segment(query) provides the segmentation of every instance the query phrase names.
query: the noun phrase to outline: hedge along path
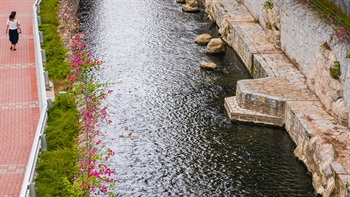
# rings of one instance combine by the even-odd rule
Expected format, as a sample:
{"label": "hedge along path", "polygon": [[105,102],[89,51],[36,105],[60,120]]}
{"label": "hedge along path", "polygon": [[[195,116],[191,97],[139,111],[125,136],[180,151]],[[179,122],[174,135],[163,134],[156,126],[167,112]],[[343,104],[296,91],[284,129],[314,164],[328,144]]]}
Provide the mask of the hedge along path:
{"label": "hedge along path", "polygon": [[22,27],[22,33],[20,36],[16,51],[11,51],[8,37],[3,30],[0,39],[0,132],[0,196],[14,197],[18,197],[20,192],[24,176],[25,170],[29,157],[35,133],[39,119],[39,114],[38,93],[36,80],[35,63],[32,23],[32,7],[34,0],[30,1],[18,0],[0,0],[1,9],[0,10],[0,22],[4,28],[11,11],[16,11]]}

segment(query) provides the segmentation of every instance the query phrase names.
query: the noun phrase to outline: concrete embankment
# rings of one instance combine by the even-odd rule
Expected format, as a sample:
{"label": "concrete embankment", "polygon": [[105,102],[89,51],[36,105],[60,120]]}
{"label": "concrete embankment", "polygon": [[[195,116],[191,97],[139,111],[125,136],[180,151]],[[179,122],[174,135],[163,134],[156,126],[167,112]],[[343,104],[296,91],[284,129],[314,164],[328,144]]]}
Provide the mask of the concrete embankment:
{"label": "concrete embankment", "polygon": [[[233,120],[267,124],[271,125],[284,126],[297,146],[294,153],[299,159],[303,161],[312,175],[313,183],[316,192],[324,196],[350,196],[350,132],[348,126],[346,107],[339,109],[340,113],[333,109],[328,109],[327,104],[333,106],[345,100],[343,98],[330,101],[322,97],[322,92],[317,92],[317,85],[310,87],[310,77],[314,83],[317,77],[312,78],[305,68],[296,67],[297,60],[289,56],[281,49],[289,49],[288,42],[282,42],[283,33],[289,30],[281,30],[281,25],[277,19],[271,18],[277,21],[270,24],[260,25],[261,16],[255,17],[250,13],[260,12],[256,10],[249,10],[250,3],[257,2],[247,0],[238,2],[234,0],[203,0],[206,11],[211,19],[216,22],[223,40],[236,51],[255,79],[249,80],[242,80],[238,82],[236,96],[225,98],[225,105],[229,117]],[[325,44],[320,46],[321,54],[331,54],[329,47]],[[331,80],[331,86],[335,84],[339,86],[340,82]],[[260,7],[263,11],[263,2]],[[282,26],[286,29],[290,27]]]}

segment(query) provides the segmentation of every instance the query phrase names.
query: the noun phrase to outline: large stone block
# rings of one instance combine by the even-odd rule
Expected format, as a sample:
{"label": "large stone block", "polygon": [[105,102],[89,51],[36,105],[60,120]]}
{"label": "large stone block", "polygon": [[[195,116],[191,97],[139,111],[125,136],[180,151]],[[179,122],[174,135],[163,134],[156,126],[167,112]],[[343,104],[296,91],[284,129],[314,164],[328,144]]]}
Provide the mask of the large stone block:
{"label": "large stone block", "polygon": [[255,111],[242,108],[239,106],[236,100],[236,97],[227,97],[229,98],[225,98],[225,108],[227,112],[230,119],[230,120],[235,121],[249,122],[254,123],[270,125],[277,126],[283,126],[284,124],[284,119],[280,117],[273,116],[266,114],[260,113]]}

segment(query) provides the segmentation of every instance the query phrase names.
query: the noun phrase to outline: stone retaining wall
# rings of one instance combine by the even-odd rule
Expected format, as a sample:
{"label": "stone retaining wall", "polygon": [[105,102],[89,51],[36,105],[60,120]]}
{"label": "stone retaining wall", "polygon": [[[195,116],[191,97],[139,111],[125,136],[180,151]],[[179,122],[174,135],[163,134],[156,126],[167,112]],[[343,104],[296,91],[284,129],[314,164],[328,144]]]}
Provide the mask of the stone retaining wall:
{"label": "stone retaining wall", "polygon": [[[225,98],[225,106],[231,119],[235,120],[284,126],[297,146],[294,153],[300,160],[304,162],[312,175],[313,185],[317,193],[326,196],[350,196],[350,132],[348,126],[348,103],[347,95],[350,95],[347,90],[349,81],[345,62],[345,58],[339,59],[342,44],[324,41],[324,38],[328,31],[321,28],[325,26],[319,21],[309,21],[318,19],[300,5],[293,4],[291,0],[275,0],[275,10],[263,10],[263,0],[202,0],[207,12],[210,18],[216,21],[220,28],[219,32],[224,40],[235,50],[255,78],[268,77],[264,79],[244,80],[238,82],[237,93],[236,97]],[[329,74],[329,69],[333,60],[339,61],[342,66],[342,75],[340,80],[332,79]],[[319,33],[322,35],[315,35],[315,41],[311,35]]]}
{"label": "stone retaining wall", "polygon": [[[349,126],[350,112],[350,59],[345,57],[350,49],[349,44],[341,40],[336,36],[332,26],[325,23],[305,6],[297,3],[295,0],[273,0],[274,6],[277,10],[280,21],[280,42],[281,48],[285,53],[296,65],[307,78],[308,87],[315,92],[325,106],[328,111],[334,115],[340,124]],[[263,16],[263,5],[266,0],[244,0],[243,3],[246,7],[265,29],[266,23]],[[331,77],[329,73],[329,68],[333,65],[334,61],[339,61],[341,68],[341,75],[340,80],[336,80]],[[326,55],[325,59],[330,61],[318,61],[322,53],[322,46],[326,43],[332,53]]]}

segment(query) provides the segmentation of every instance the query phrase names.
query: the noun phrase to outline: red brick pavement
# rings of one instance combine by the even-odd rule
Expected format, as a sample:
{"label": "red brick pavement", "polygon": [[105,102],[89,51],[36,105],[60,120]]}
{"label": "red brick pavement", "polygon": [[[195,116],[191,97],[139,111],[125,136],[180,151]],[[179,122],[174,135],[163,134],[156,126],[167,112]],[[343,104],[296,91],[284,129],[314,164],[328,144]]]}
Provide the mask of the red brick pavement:
{"label": "red brick pavement", "polygon": [[[0,0],[0,197],[18,197],[20,192],[24,176],[25,168],[28,161],[30,152],[39,118],[38,97],[38,92],[36,82],[34,51],[32,28],[32,7],[34,0],[29,1],[17,0]],[[23,33],[20,36],[19,42],[17,46],[17,51],[9,51],[10,44],[8,40],[8,35],[5,35],[6,21],[11,11],[17,11],[17,17],[20,21]]]}

